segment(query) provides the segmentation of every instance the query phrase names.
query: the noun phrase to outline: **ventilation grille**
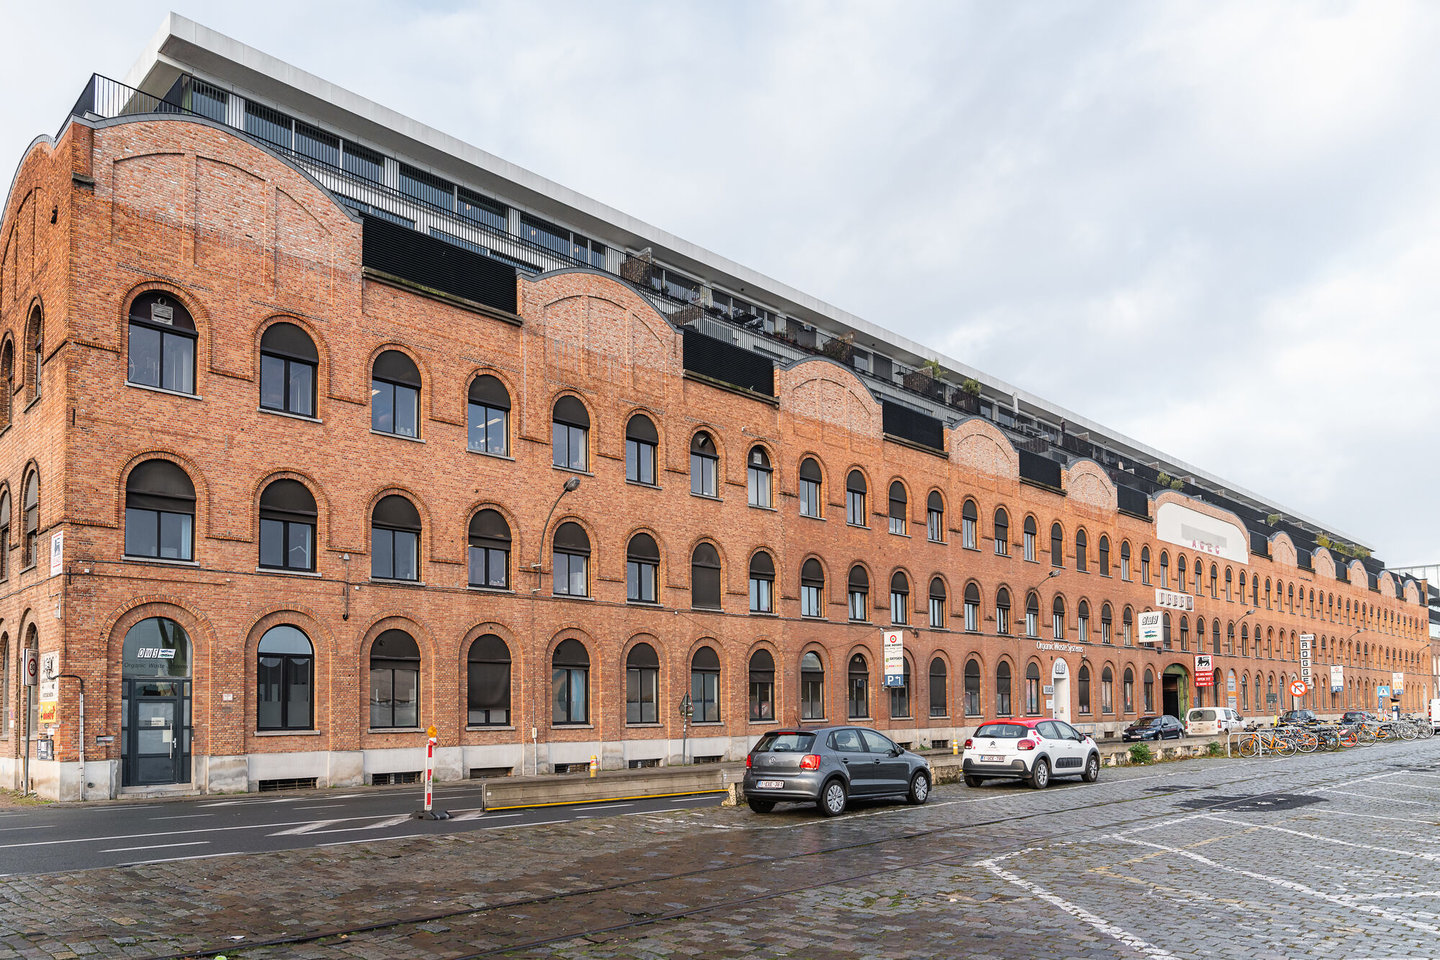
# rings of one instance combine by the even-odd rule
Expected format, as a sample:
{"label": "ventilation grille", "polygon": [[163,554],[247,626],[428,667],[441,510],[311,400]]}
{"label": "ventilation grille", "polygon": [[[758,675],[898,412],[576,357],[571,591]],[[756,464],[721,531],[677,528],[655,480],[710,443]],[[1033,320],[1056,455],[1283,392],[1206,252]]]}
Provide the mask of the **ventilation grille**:
{"label": "ventilation grille", "polygon": [[272,792],[305,789],[315,789],[317,785],[317,778],[311,777],[309,778],[287,778],[264,780],[257,781],[257,792]]}
{"label": "ventilation grille", "polygon": [[371,784],[377,786],[419,783],[421,776],[421,771],[408,771],[406,772],[378,773],[372,775]]}
{"label": "ventilation grille", "polygon": [[705,755],[703,756],[696,756],[692,758],[692,763],[697,765],[704,764],[719,764],[723,759],[721,755]]}
{"label": "ventilation grille", "polygon": [[469,773],[469,779],[476,780],[480,780],[496,778],[508,777],[513,775],[513,767],[481,767],[477,768],[470,768]]}
{"label": "ventilation grille", "polygon": [[649,758],[647,759],[632,759],[628,761],[628,767],[632,769],[653,768],[661,766],[659,758]]}

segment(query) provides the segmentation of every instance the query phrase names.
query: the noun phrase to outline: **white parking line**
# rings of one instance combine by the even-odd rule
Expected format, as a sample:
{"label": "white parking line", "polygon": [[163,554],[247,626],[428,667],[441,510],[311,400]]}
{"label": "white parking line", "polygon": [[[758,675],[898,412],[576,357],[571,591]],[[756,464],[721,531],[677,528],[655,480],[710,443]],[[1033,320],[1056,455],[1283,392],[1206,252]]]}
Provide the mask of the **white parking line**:
{"label": "white parking line", "polygon": [[209,844],[209,841],[193,841],[183,843],[163,844],[105,849],[99,852],[105,853],[138,851],[140,850],[163,849],[178,847]]}
{"label": "white parking line", "polygon": [[1312,792],[1320,792],[1333,793],[1337,795],[1349,796],[1376,801],[1383,803],[1396,803],[1434,807],[1434,802],[1416,801],[1351,792],[1321,787]]}
{"label": "white parking line", "polygon": [[167,821],[185,819],[207,818],[214,817],[216,814],[201,814],[183,815],[163,817],[154,817],[150,818],[151,822]]}
{"label": "white parking line", "polygon": [[1323,842],[1401,857],[1408,857],[1432,861],[1440,861],[1440,854],[1401,850],[1339,839],[1274,825],[1260,824],[1252,824],[1216,815],[1209,814],[1206,819],[1252,829],[1258,829],[1288,834],[1318,842]]}

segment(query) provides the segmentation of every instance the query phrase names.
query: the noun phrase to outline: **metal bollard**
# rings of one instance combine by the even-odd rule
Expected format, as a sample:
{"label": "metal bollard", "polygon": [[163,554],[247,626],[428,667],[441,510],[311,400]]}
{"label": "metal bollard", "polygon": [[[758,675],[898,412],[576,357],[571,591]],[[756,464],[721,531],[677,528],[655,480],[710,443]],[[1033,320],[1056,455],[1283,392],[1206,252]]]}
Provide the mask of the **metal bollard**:
{"label": "metal bollard", "polygon": [[597,755],[591,755],[589,763],[589,778],[595,778],[597,775],[599,761]]}

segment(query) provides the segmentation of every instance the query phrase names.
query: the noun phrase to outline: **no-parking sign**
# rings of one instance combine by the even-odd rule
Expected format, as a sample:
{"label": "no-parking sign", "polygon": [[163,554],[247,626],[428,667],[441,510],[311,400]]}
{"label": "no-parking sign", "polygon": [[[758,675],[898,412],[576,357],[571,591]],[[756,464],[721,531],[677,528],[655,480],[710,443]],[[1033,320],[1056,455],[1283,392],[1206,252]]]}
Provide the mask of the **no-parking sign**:
{"label": "no-parking sign", "polygon": [[1300,680],[1294,680],[1289,686],[1289,691],[1293,697],[1301,697],[1305,695],[1307,691],[1306,683]]}

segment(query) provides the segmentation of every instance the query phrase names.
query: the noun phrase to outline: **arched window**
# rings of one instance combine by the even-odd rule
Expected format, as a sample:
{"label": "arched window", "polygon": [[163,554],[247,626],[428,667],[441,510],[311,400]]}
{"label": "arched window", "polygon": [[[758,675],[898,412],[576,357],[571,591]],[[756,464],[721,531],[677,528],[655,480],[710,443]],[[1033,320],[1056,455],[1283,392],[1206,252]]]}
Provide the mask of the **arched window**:
{"label": "arched window", "polygon": [[1187,564],[1186,558],[1183,554],[1179,554],[1177,558],[1177,566],[1178,588],[1181,592],[1186,590]]}
{"label": "arched window", "polygon": [[301,482],[293,479],[279,479],[269,484],[261,494],[259,516],[259,566],[273,569],[311,571],[315,569],[316,528],[318,513],[313,495]]}
{"label": "arched window", "polygon": [[721,567],[718,553],[713,545],[707,542],[702,542],[693,549],[691,563],[691,581],[692,607],[704,609],[719,609],[721,605]]}
{"label": "arched window", "polygon": [[718,454],[713,440],[708,433],[701,431],[693,435],[690,450],[691,491],[693,495],[713,498],[718,496]]}
{"label": "arched window", "polygon": [[590,542],[584,529],[577,523],[565,522],[558,527],[554,535],[553,558],[552,592],[556,595],[582,597],[588,596],[588,569],[590,553]]}
{"label": "arched window", "polygon": [[845,688],[845,714],[852,720],[862,720],[866,717],[870,717],[870,667],[865,660],[863,653],[856,653],[850,659],[850,667],[847,672]]}
{"label": "arched window", "polygon": [[869,582],[867,573],[863,567],[855,564],[850,571],[848,581],[848,596],[849,618],[853,621],[863,622],[868,620],[869,611],[868,596]]}
{"label": "arched window", "polygon": [[909,583],[908,578],[903,572],[897,571],[892,575],[890,587],[890,608],[892,623],[896,625],[904,625],[909,623]]}
{"label": "arched window", "polygon": [[559,397],[555,404],[552,416],[552,458],[554,466],[577,471],[588,471],[588,436],[590,421],[587,409],[579,399],[570,395]]}
{"label": "arched window", "polygon": [[1061,569],[1064,565],[1064,542],[1063,529],[1059,523],[1052,523],[1050,550],[1052,567]]}
{"label": "arched window", "polygon": [[1108,536],[1102,535],[1099,541],[1098,549],[1099,565],[1099,571],[1102,576],[1110,577],[1110,548]]}
{"label": "arched window", "polygon": [[626,478],[628,482],[652,486],[656,485],[656,455],[658,444],[658,434],[652,421],[646,416],[638,414],[631,417],[627,424],[625,444],[626,456]]}
{"label": "arched window", "polygon": [[931,491],[927,499],[927,539],[933,542],[945,542],[944,500],[939,491]]}
{"label": "arched window", "polygon": [[717,723],[721,720],[719,698],[720,662],[718,656],[713,648],[706,646],[698,649],[692,657],[691,666],[691,696],[692,720],[696,723]]}
{"label": "arched window", "polygon": [[467,656],[467,726],[504,726],[510,723],[511,680],[511,658],[508,647],[501,638],[493,634],[483,634],[470,644]]}
{"label": "arched window", "polygon": [[908,656],[902,656],[902,667],[901,684],[897,686],[892,685],[888,687],[889,697],[890,715],[892,719],[907,719],[911,717],[911,675],[910,660]]}
{"label": "arched window", "polygon": [[1150,582],[1150,566],[1151,556],[1149,546],[1142,546],[1140,559],[1141,569],[1141,583],[1148,585]]}
{"label": "arched window", "polygon": [[1088,571],[1088,562],[1087,553],[1088,543],[1086,531],[1082,529],[1077,531],[1075,538],[1075,548],[1076,570],[1083,573]]}
{"label": "arched window", "polygon": [[1112,633],[1112,611],[1111,606],[1108,602],[1102,604],[1100,616],[1101,644],[1112,644],[1113,640]]}
{"label": "arched window", "polygon": [[1101,684],[1101,708],[1102,714],[1113,714],[1114,710],[1113,699],[1113,670],[1107,665],[1102,669]]}
{"label": "arched window", "polygon": [[260,343],[260,407],[265,409],[308,417],[315,416],[318,354],[312,340],[304,330],[292,323],[280,322],[268,327],[262,335]]}
{"label": "arched window", "polygon": [[[1215,656],[1220,654],[1221,639],[1220,622],[1218,618],[1214,618],[1211,624],[1211,651]],[[1197,646],[1203,646],[1203,639],[1197,636]]]}
{"label": "arched window", "polygon": [[1235,624],[1232,622],[1227,625],[1227,629],[1225,651],[1226,655],[1233,655],[1235,647]]}
{"label": "arched window", "polygon": [[847,475],[846,519],[848,524],[856,526],[865,526],[867,517],[866,506],[867,485],[864,476],[857,470],[853,470]]}
{"label": "arched window", "polygon": [[994,516],[994,551],[996,555],[1008,556],[1008,514],[1003,507],[996,510]]}
{"label": "arched window", "polygon": [[774,613],[774,582],[775,572],[772,558],[766,551],[759,551],[751,558],[749,570],[749,608],[751,613]]}
{"label": "arched window", "polygon": [[888,527],[890,534],[901,535],[907,535],[907,521],[908,499],[904,485],[898,480],[891,483],[889,490]]}
{"label": "arched window", "polygon": [[260,730],[307,730],[313,728],[313,648],[305,633],[293,625],[277,625],[266,631],[259,641],[257,652],[257,673],[256,728]]}
{"label": "arched window", "polygon": [[751,656],[748,667],[748,686],[749,720],[754,721],[769,721],[774,719],[774,688],[775,670],[773,658],[769,652],[763,649],[757,651]]}
{"label": "arched window", "polygon": [[1063,639],[1065,635],[1065,602],[1063,596],[1055,595],[1052,604],[1052,630],[1054,639]]}
{"label": "arched window", "polygon": [[468,529],[468,581],[470,586],[497,589],[508,589],[510,584],[508,573],[512,541],[508,524],[500,513],[492,509],[485,509],[477,512],[471,519]]}
{"label": "arched window", "polygon": [[1227,567],[1224,574],[1224,579],[1225,599],[1230,602],[1233,598],[1232,590],[1233,588],[1233,568]]}
{"label": "arched window", "polygon": [[971,632],[979,631],[980,615],[980,592],[977,583],[971,582],[966,585],[964,592],[964,630]]}
{"label": "arched window", "polygon": [[947,668],[944,659],[937,656],[932,659],[929,666],[929,716],[935,718],[948,716]]}
{"label": "arched window", "polygon": [[931,579],[929,594],[929,624],[932,629],[941,629],[945,627],[946,621],[946,602],[947,598],[945,584],[942,578],[936,576]]}
{"label": "arched window", "polygon": [[962,546],[967,549],[978,549],[978,512],[975,501],[966,499],[962,506]]}
{"label": "arched window", "polygon": [[376,358],[372,372],[372,431],[413,438],[419,436],[418,423],[421,380],[418,369],[410,357],[400,351],[386,350]]}
{"label": "arched window", "polygon": [[639,533],[631,538],[627,547],[627,601],[637,603],[658,603],[658,575],[659,553],[658,546],[652,537],[644,533]]}
{"label": "arched window", "polygon": [[1248,625],[1242,623],[1240,632],[1241,634],[1241,656],[1248,657],[1250,653]]}
{"label": "arched window", "polygon": [[805,458],[800,465],[799,478],[799,510],[801,516],[816,518],[822,517],[822,474],[817,461],[812,458]]}
{"label": "arched window", "polygon": [[803,655],[801,662],[801,720],[819,720],[825,718],[824,691],[824,670],[818,654],[814,652],[808,652]]}
{"label": "arched window", "polygon": [[822,603],[824,583],[824,569],[816,558],[808,558],[801,567],[801,617],[821,617],[823,613]]}
{"label": "arched window", "polygon": [[1037,558],[1037,525],[1035,519],[1030,516],[1026,516],[1023,525],[1023,556],[1026,561],[1034,562]]}
{"label": "arched window", "polygon": [[22,557],[22,566],[26,569],[38,563],[38,542],[39,520],[38,495],[38,473],[31,472],[25,482],[22,502],[24,534]]}
{"label": "arched window", "polygon": [[1035,716],[1040,714],[1040,700],[1041,690],[1039,665],[1032,662],[1027,665],[1025,675],[1025,701],[1026,715]]}
{"label": "arched window", "polygon": [[1242,712],[1248,713],[1250,709],[1249,694],[1249,680],[1248,675],[1242,674],[1240,678],[1240,704]]}
{"label": "arched window", "polygon": [[1011,684],[1011,669],[1009,663],[1001,661],[996,669],[996,717],[1012,717]]}
{"label": "arched window", "polygon": [[1087,716],[1091,714],[1091,693],[1090,689],[1091,677],[1091,672],[1088,664],[1082,664],[1077,674],[1078,711],[1080,715]]}
{"label": "arched window", "polygon": [[1210,569],[1210,594],[1212,598],[1218,598],[1218,564],[1212,563]]}
{"label": "arched window", "polygon": [[408,633],[396,628],[382,632],[372,645],[370,659],[370,727],[375,729],[394,728],[416,728],[419,723],[419,683],[420,655],[418,645]]}
{"label": "arched window", "polygon": [[659,661],[655,649],[646,643],[637,643],[628,654],[626,664],[626,724],[649,724],[657,722],[658,684]]}
{"label": "arched window", "polygon": [[750,507],[773,508],[773,488],[771,463],[764,448],[757,446],[751,449],[747,462],[747,496]]}
{"label": "arched window", "polygon": [[[195,369],[196,327],[188,310],[167,293],[153,291],[137,296],[130,306],[128,330],[128,362],[127,379],[129,383],[185,394],[195,394]],[[31,387],[31,398],[40,396],[41,323],[38,307],[32,314],[27,334],[27,380]]]}
{"label": "arched window", "polygon": [[1133,646],[1134,642],[1134,635],[1133,631],[1134,621],[1132,609],[1128,605],[1123,609],[1122,616],[1122,628],[1123,642],[1125,646]]}
{"label": "arched window", "polygon": [[1128,541],[1123,541],[1120,550],[1120,575],[1121,579],[1127,581],[1131,580],[1131,549]]}
{"label": "arched window", "polygon": [[1078,639],[1080,643],[1089,643],[1089,631],[1090,611],[1089,602],[1083,599],[1079,601],[1077,608],[1077,627]]}
{"label": "arched window", "polygon": [[1169,556],[1167,551],[1162,550],[1159,559],[1159,566],[1160,586],[1165,589],[1169,589]]}
{"label": "arched window", "polygon": [[981,715],[981,671],[977,660],[971,659],[966,662],[964,670],[964,685],[965,713],[967,717]]}
{"label": "arched window", "polygon": [[1010,594],[1007,588],[1002,587],[997,590],[996,599],[996,609],[995,618],[997,634],[1006,635],[1010,634],[1010,609],[1011,605]]}
{"label": "arched window", "polygon": [[[131,471],[126,486],[125,554],[129,556],[187,561],[193,559],[193,533],[196,498],[192,482],[183,469],[170,461],[157,459],[143,462]],[[32,488],[38,494],[38,483],[33,472],[26,483],[26,539],[25,563],[27,567],[36,562],[35,549],[31,542],[30,508]]]}
{"label": "arched window", "polygon": [[1122,688],[1122,700],[1123,710],[1125,714],[1132,714],[1134,711],[1134,673],[1132,668],[1126,667],[1123,675]]}
{"label": "arched window", "polygon": [[481,375],[472,380],[468,389],[467,402],[467,441],[468,449],[475,452],[505,456],[509,451],[508,439],[511,402],[507,389],[499,379],[490,375]]}
{"label": "arched window", "polygon": [[421,521],[417,510],[409,500],[399,495],[388,495],[379,501],[373,511],[371,530],[372,560],[372,578],[380,579],[419,580],[418,562]]}
{"label": "arched window", "polygon": [[1154,700],[1154,678],[1152,670],[1147,667],[1144,672],[1143,685],[1143,692],[1144,712],[1146,715],[1155,713]]}
{"label": "arched window", "polygon": [[1033,592],[1026,595],[1025,616],[1025,633],[1027,637],[1038,637],[1039,597]]}
{"label": "arched window", "polygon": [[571,637],[559,643],[552,657],[552,725],[586,724],[589,720],[588,705],[588,679],[590,662],[587,650],[581,642]]}
{"label": "arched window", "polygon": [[[11,500],[8,488],[0,493],[0,580],[8,579],[9,574],[8,560],[11,538]],[[0,664],[0,670],[5,669]],[[0,714],[5,711],[0,708]],[[0,722],[2,728],[4,722]]]}
{"label": "arched window", "polygon": [[12,423],[12,410],[14,390],[14,348],[13,341],[7,338],[0,347],[0,429],[7,427]]}

